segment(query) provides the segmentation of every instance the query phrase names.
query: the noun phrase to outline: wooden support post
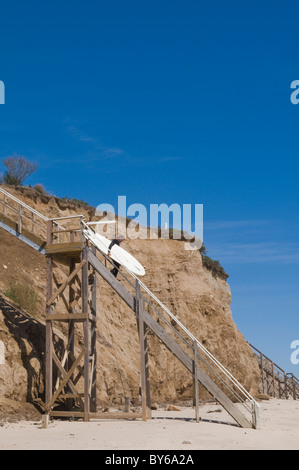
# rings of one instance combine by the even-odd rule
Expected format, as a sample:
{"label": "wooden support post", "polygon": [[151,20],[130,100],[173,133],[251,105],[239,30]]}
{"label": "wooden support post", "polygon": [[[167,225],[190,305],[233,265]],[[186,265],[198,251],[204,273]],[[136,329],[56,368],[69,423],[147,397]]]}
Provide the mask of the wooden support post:
{"label": "wooden support post", "polygon": [[198,352],[197,343],[195,340],[193,344],[194,350],[194,357],[193,366],[194,372],[193,370],[194,384],[194,398],[195,414],[196,422],[198,423],[200,422],[199,411],[199,399],[198,378]]}
{"label": "wooden support post", "polygon": [[[84,322],[84,345],[85,349],[84,360],[84,421],[89,421],[90,404],[89,395],[89,385],[90,381],[89,360],[90,353],[89,352],[89,319],[87,318]],[[87,253],[85,248],[83,251],[83,258],[86,262],[82,268],[82,280],[81,284],[82,298],[82,308],[83,312],[88,312],[88,270]]]}
{"label": "wooden support post", "polygon": [[278,383],[278,398],[282,398],[283,393],[282,392],[281,385],[281,381],[279,376]]}
{"label": "wooden support post", "polygon": [[[45,394],[45,401],[47,405],[52,399],[53,387],[53,369],[52,346],[52,320],[46,320],[46,371],[45,375],[46,379]],[[53,269],[52,256],[49,254],[46,258],[46,300],[48,301],[52,296],[52,279]],[[52,243],[52,233],[53,221],[47,221],[47,243]],[[52,313],[51,305],[46,305],[46,317]]]}
{"label": "wooden support post", "polygon": [[32,233],[35,234],[35,215],[32,211],[31,215],[32,217]]}
{"label": "wooden support post", "polygon": [[[91,355],[93,356],[94,360],[91,381],[91,394],[90,411],[97,412],[97,347],[96,342],[97,324],[96,320],[91,322]],[[97,280],[96,271],[94,271],[93,282],[92,287],[91,312],[95,319],[97,318]],[[93,245],[92,252],[96,257],[96,249]]]}
{"label": "wooden support post", "polygon": [[264,372],[263,357],[261,353],[260,354],[260,361],[261,377],[261,382],[262,388],[261,393],[265,394],[264,385]]}
{"label": "wooden support post", "polygon": [[142,411],[142,417],[143,421],[147,420],[148,413],[147,406],[147,390],[146,369],[145,346],[145,326],[143,316],[143,303],[140,297],[140,286],[138,280],[136,280],[136,311],[138,327],[139,334],[140,350],[140,362],[141,384]]}
{"label": "wooden support post", "polygon": [[22,233],[22,207],[19,203],[18,210],[18,232],[21,233]]}
{"label": "wooden support post", "polygon": [[[146,399],[147,419],[151,419],[152,418],[151,405],[150,382],[149,369],[149,361],[148,344],[147,337],[148,327],[144,322],[144,345],[145,361],[145,365],[146,385]],[[143,309],[143,305],[142,303],[142,307]]]}
{"label": "wooden support post", "polygon": [[296,392],[296,386],[293,373],[290,376],[292,382],[293,388],[292,386],[293,398],[295,400],[297,399]]}
{"label": "wooden support post", "polygon": [[252,406],[252,416],[253,428],[257,430],[261,429],[260,428],[260,423],[259,408],[257,404],[255,403],[253,403]]}
{"label": "wooden support post", "polygon": [[265,393],[270,396],[271,395],[271,391],[269,387],[269,361],[267,358],[265,361],[265,377],[266,385],[266,389]]}
{"label": "wooden support post", "polygon": [[287,376],[284,372],[284,380],[285,394],[285,398],[288,399],[288,395],[287,384]]}
{"label": "wooden support post", "polygon": [[[74,345],[75,337],[75,321],[70,319],[68,327],[68,341],[66,355],[67,353],[67,371],[72,367],[73,363],[72,357],[74,356],[75,348],[75,343]],[[70,313],[74,313],[71,307],[75,297],[74,289],[72,287],[74,281],[71,281],[69,287],[69,309],[68,309]],[[66,400],[66,409],[70,410],[74,407],[74,399],[70,398]],[[74,259],[70,259],[70,266],[69,275],[71,275],[75,268],[75,263]],[[73,233],[70,237],[72,238]],[[73,377],[70,378],[73,380]]]}
{"label": "wooden support post", "polygon": [[131,401],[130,397],[125,397],[125,412],[128,413],[130,412],[130,405]]}
{"label": "wooden support post", "polygon": [[274,368],[274,364],[272,361],[271,365],[272,381],[273,394],[273,398],[275,398],[275,375]]}

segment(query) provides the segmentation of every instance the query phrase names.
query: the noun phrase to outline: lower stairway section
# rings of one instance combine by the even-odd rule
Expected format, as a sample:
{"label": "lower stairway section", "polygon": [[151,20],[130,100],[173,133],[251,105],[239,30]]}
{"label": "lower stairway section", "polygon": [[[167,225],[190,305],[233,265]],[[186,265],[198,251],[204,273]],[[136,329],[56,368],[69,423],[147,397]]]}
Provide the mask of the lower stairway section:
{"label": "lower stairway section", "polygon": [[[159,338],[172,354],[174,354],[193,376],[194,379],[199,382],[228,413],[236,422],[240,426],[244,428],[258,428],[258,406],[256,402],[249,403],[245,403],[245,406],[251,415],[251,420],[246,417],[239,409],[236,405],[215,381],[214,382],[199,364],[201,362],[206,366],[206,361],[198,351],[197,342],[186,343],[186,338],[180,337],[185,346],[189,344],[189,353],[178,343],[178,331],[176,330],[176,340],[161,324],[161,316],[158,322],[148,310],[151,310],[158,315],[157,309],[141,292],[140,296],[138,314],[142,316],[143,323]],[[87,260],[95,270],[114,290],[131,309],[137,314],[138,279],[135,286],[131,285],[135,291],[135,296],[119,281],[112,275],[109,269],[99,260],[95,254],[88,250]],[[223,381],[217,373],[217,381],[223,385]],[[235,395],[234,390],[231,389],[232,394]]]}

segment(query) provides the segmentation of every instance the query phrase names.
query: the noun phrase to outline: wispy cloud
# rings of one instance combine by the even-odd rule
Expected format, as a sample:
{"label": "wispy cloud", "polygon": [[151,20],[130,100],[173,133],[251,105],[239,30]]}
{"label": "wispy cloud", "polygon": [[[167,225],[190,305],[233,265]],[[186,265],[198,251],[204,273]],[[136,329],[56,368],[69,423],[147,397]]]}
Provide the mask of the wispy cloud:
{"label": "wispy cloud", "polygon": [[158,159],[158,162],[161,163],[173,162],[185,160],[184,159],[183,157],[175,156],[165,156],[167,157],[162,157]]}
{"label": "wispy cloud", "polygon": [[286,244],[282,247],[280,242],[263,242],[261,243],[227,243],[211,246],[209,251],[212,253],[214,258],[219,259],[224,263],[237,264],[267,263],[270,264],[299,264],[299,244],[292,243]]}
{"label": "wispy cloud", "polygon": [[273,220],[261,220],[255,219],[257,220],[252,220],[248,219],[250,220],[224,220],[208,222],[205,222],[205,229],[208,230],[235,229],[246,228],[250,228],[263,226],[273,222]]}
{"label": "wispy cloud", "polygon": [[[111,145],[111,146],[103,144],[100,138],[89,134],[81,130],[82,126],[76,122],[74,123],[68,120],[64,123],[65,127],[65,132],[77,141],[87,145],[87,147],[83,157],[86,161],[92,162],[101,160],[102,161],[118,159],[118,162],[122,162],[123,164],[141,167],[146,167],[154,164],[165,163],[169,163],[183,160],[183,157],[175,156],[156,156],[145,157],[140,155],[136,156],[129,155],[125,150],[120,147]],[[109,170],[112,170],[111,166]]]}
{"label": "wispy cloud", "polygon": [[295,238],[291,238],[286,234],[294,232],[294,227],[290,228],[285,225],[282,221],[267,219],[262,220],[254,219],[250,220],[245,219],[243,220],[224,220],[204,223],[204,230],[205,238],[209,240],[207,244],[208,255],[215,259],[219,259],[224,264],[241,264],[266,263],[270,265],[279,264],[299,264],[299,243]]}
{"label": "wispy cloud", "polygon": [[88,144],[85,154],[89,161],[103,160],[109,160],[125,156],[126,152],[122,149],[118,147],[114,146],[109,146],[105,145],[101,142],[100,138],[92,136],[84,132],[76,125],[66,125],[66,133],[70,135],[73,138],[80,142]]}
{"label": "wispy cloud", "polygon": [[72,125],[68,125],[66,129],[66,132],[76,139],[81,142],[88,142],[95,143],[96,141],[96,139],[95,138],[90,136],[83,133],[76,127]]}

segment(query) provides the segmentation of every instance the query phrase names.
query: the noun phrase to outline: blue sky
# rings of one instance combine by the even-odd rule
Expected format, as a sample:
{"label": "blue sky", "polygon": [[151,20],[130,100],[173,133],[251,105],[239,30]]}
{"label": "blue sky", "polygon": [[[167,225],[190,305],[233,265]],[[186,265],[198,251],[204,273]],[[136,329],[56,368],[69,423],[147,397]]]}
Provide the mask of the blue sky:
{"label": "blue sky", "polygon": [[298,157],[299,107],[291,104],[291,81],[299,79],[298,44],[298,1],[266,1],[122,0],[65,0],[44,2],[30,1],[2,2],[0,9],[0,78],[6,86],[6,104],[0,106],[0,160],[16,152],[39,163],[39,169],[26,183],[42,183],[50,193],[82,199],[95,206],[104,202],[116,206],[118,195],[126,195],[128,204],[204,204],[204,239],[209,256],[220,261],[230,275],[233,318],[244,337],[285,369],[299,375],[299,365],[292,365],[290,343],[299,337],[299,284]]}

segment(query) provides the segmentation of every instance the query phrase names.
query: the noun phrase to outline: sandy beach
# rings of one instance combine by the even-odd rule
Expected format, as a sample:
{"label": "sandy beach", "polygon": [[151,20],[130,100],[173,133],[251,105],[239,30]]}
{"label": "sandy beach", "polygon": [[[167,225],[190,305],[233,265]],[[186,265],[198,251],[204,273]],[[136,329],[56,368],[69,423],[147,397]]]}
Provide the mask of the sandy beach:
{"label": "sandy beach", "polygon": [[179,411],[169,411],[159,410],[153,411],[153,419],[146,422],[139,420],[107,420],[92,421],[87,423],[80,421],[51,421],[46,429],[42,428],[41,422],[0,423],[0,450],[154,450],[264,450],[299,450],[299,402],[273,399],[260,402],[261,430],[243,429],[235,426],[225,410],[216,403],[205,404],[200,407],[200,415],[202,419],[200,423],[194,422],[194,409],[181,407]]}

